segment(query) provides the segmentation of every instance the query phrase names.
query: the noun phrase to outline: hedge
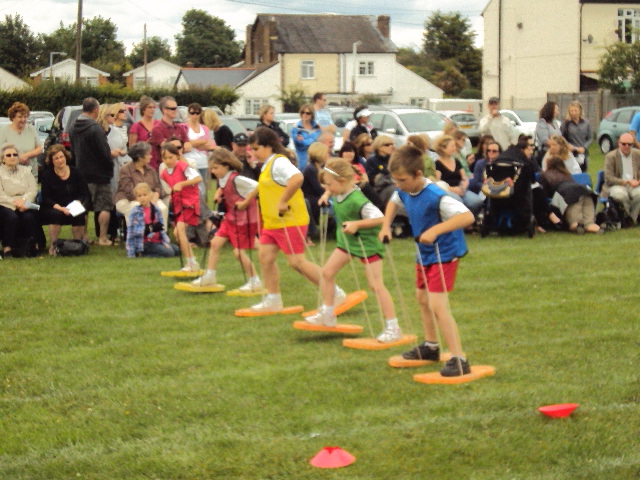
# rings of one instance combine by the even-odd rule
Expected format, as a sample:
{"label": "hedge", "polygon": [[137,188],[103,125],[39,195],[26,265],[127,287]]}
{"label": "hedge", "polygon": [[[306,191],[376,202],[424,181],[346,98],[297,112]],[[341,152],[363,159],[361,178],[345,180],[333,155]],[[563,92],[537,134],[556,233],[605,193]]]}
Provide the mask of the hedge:
{"label": "hedge", "polygon": [[169,95],[174,97],[178,105],[186,105],[196,102],[203,106],[218,106],[223,112],[227,106],[236,102],[239,97],[233,90],[227,88],[209,87],[202,89],[179,90],[171,88],[159,88],[133,89],[116,84],[106,84],[99,87],[69,83],[54,83],[45,81],[34,87],[11,91],[0,91],[0,116],[5,116],[8,109],[14,102],[18,101],[26,104],[33,111],[40,110],[49,111],[55,114],[63,107],[69,105],[80,105],[85,97],[94,97],[101,103],[132,102],[138,102],[141,96],[146,95],[157,100],[164,96]]}

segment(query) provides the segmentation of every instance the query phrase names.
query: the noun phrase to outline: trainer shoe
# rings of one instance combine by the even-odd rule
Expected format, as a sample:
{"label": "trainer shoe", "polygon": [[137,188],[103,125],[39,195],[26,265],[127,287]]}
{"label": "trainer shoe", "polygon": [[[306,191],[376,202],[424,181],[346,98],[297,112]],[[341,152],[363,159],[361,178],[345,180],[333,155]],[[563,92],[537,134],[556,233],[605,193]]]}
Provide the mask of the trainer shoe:
{"label": "trainer shoe", "polygon": [[336,307],[344,303],[347,297],[346,293],[339,287],[336,287],[334,299],[334,304]]}
{"label": "trainer shoe", "polygon": [[376,337],[377,340],[382,343],[389,343],[397,341],[402,339],[403,335],[400,327],[394,327],[396,326],[391,327],[387,326],[383,332]]}
{"label": "trainer shoe", "polygon": [[403,353],[402,357],[407,360],[420,360],[439,361],[440,357],[440,351],[439,347],[433,349],[424,344],[420,344],[420,345],[416,347],[409,351]]}
{"label": "trainer shoe", "polygon": [[271,312],[276,312],[282,310],[283,306],[281,298],[277,299],[270,299],[265,296],[263,299],[263,301],[250,307],[254,312],[260,312],[264,313]]}
{"label": "trainer shoe", "polygon": [[450,358],[440,372],[443,377],[451,377],[460,376],[471,373],[470,367],[467,361],[455,356]]}
{"label": "trainer shoe", "polygon": [[179,270],[182,272],[195,272],[200,271],[200,268],[197,262],[193,262],[195,263],[188,263]]}
{"label": "trainer shoe", "polygon": [[316,314],[303,318],[308,324],[319,326],[321,325],[329,327],[333,327],[337,324],[336,315],[330,315],[322,306]]}
{"label": "trainer shoe", "polygon": [[249,279],[246,283],[239,287],[238,290],[243,293],[249,293],[260,290],[262,289],[261,283],[259,279]]}
{"label": "trainer shoe", "polygon": [[216,284],[216,278],[215,274],[209,273],[205,273],[205,274],[195,280],[191,282],[192,285],[198,287],[202,287],[211,286]]}

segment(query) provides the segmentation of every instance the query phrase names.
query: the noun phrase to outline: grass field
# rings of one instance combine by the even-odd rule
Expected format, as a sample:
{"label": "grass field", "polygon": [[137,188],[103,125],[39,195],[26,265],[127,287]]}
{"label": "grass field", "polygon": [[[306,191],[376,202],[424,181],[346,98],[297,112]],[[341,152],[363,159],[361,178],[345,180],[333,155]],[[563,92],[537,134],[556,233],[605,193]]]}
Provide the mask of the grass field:
{"label": "grass field", "polygon": [[[339,336],[301,332],[290,328],[296,317],[236,318],[232,310],[250,305],[253,300],[220,294],[194,295],[172,290],[172,279],[160,277],[159,271],[176,268],[177,260],[126,259],[121,247],[92,247],[89,256],[2,261],[0,267],[2,281],[0,325],[0,478],[8,480],[90,479],[94,480],[175,479],[459,479],[575,480],[640,478],[640,425],[638,283],[640,229],[630,229],[599,236],[552,234],[524,237],[467,237],[470,253],[462,260],[451,302],[470,363],[494,365],[497,375],[460,386],[429,386],[412,382],[412,374],[439,369],[395,370],[386,365],[386,358],[403,350],[368,352],[342,348]],[[405,332],[418,332],[417,307],[413,299],[412,241],[398,239],[391,244],[404,295],[398,299],[388,263],[385,267],[386,283],[395,295],[399,313],[406,304]],[[281,262],[284,301],[313,307],[316,291]],[[323,446],[339,446],[357,457],[356,463],[339,470],[318,470],[307,463]],[[537,406],[567,401],[581,405],[569,419],[551,420],[538,414]],[[231,289],[243,282],[239,268],[227,250],[221,260],[219,279]],[[345,314],[344,321],[366,325],[361,306]],[[354,279],[348,267],[338,279],[348,289],[354,289]],[[378,329],[374,299],[367,300]],[[318,246],[310,250],[318,258]]]}

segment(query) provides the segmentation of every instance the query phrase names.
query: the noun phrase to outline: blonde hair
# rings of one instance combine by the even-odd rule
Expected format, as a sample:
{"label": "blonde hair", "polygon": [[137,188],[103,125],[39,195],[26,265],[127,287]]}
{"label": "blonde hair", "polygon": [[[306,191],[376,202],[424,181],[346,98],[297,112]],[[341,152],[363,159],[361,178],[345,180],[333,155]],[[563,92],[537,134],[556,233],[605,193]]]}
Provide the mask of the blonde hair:
{"label": "blonde hair", "polygon": [[319,182],[324,184],[324,179],[329,176],[343,183],[349,182],[354,180],[354,170],[351,163],[341,158],[331,158],[326,163],[323,169],[319,171],[318,178]]}
{"label": "blonde hair", "polygon": [[314,142],[308,147],[307,154],[308,158],[310,162],[317,166],[323,163],[329,154],[329,149],[326,144],[318,142]]}
{"label": "blonde hair", "polygon": [[136,195],[139,193],[151,193],[151,189],[149,185],[148,184],[144,182],[139,182],[141,183],[136,184],[133,190],[134,195]]}
{"label": "blonde hair", "polygon": [[392,138],[390,136],[384,135],[378,135],[373,141],[373,142],[372,146],[374,151],[377,153],[379,148],[385,143],[394,143]]}
{"label": "blonde hair", "polygon": [[212,131],[216,131],[222,123],[222,122],[218,116],[215,111],[209,108],[203,109],[201,116],[201,120],[204,125]]}
{"label": "blonde hair", "polygon": [[549,137],[549,140],[553,140],[557,143],[559,147],[559,151],[557,155],[564,160],[567,160],[569,157],[569,150],[568,145],[565,139],[560,135],[554,134]]}
{"label": "blonde hair", "polygon": [[259,109],[258,114],[260,122],[264,123],[263,120],[264,116],[268,113],[269,110],[274,109],[275,111],[274,107],[269,104],[263,104]]}
{"label": "blonde hair", "polygon": [[566,122],[571,121],[571,117],[569,113],[570,108],[573,107],[577,107],[579,110],[579,118],[581,121],[584,117],[583,116],[583,108],[581,104],[578,100],[573,100],[568,104],[565,119]]}
{"label": "blonde hair", "polygon": [[450,142],[454,141],[453,137],[449,135],[443,135],[437,138],[436,138],[433,144],[433,148],[436,153],[441,156],[444,155],[444,150]]}
{"label": "blonde hair", "polygon": [[453,132],[458,129],[457,124],[453,121],[449,119],[446,119],[446,120],[443,127],[443,135],[453,135]]}
{"label": "blonde hair", "polygon": [[108,124],[106,119],[108,114],[111,113],[111,105],[109,104],[102,104],[99,106],[98,113],[97,120],[96,120],[103,128],[106,131],[108,127]]}
{"label": "blonde hair", "polygon": [[243,166],[242,162],[230,151],[223,147],[217,147],[209,154],[208,159],[208,165],[209,169],[216,165],[225,165],[231,169],[239,172],[242,170]]}

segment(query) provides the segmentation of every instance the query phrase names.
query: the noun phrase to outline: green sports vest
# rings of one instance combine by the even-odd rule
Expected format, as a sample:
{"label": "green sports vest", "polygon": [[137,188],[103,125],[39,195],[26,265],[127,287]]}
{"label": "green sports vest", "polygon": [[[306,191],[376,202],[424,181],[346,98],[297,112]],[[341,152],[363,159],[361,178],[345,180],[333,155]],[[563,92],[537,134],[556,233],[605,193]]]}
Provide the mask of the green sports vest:
{"label": "green sports vest", "polygon": [[384,252],[384,247],[377,237],[380,227],[376,227],[364,229],[358,229],[359,237],[362,241],[362,247],[356,236],[349,234],[342,234],[341,229],[342,223],[348,221],[355,221],[362,220],[361,212],[363,207],[369,201],[359,189],[351,191],[340,203],[334,196],[333,208],[336,219],[337,229],[337,247],[342,249],[350,254],[360,258],[369,257],[376,254],[382,257]]}

